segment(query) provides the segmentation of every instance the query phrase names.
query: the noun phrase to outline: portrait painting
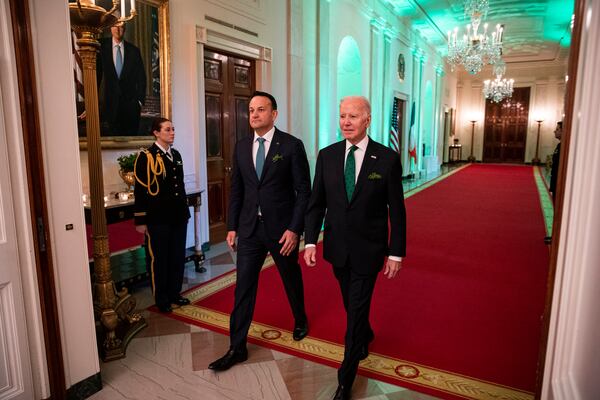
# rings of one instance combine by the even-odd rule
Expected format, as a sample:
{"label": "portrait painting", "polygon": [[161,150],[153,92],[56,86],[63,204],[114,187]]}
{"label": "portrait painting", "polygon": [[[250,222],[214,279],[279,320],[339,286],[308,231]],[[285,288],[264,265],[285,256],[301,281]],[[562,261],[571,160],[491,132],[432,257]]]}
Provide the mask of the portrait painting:
{"label": "portrait painting", "polygon": [[[135,4],[137,14],[131,20],[109,27],[100,35],[96,66],[101,143],[103,147],[134,148],[144,144],[152,139],[150,128],[153,119],[160,116],[170,118],[170,92],[168,34],[168,4],[166,0],[137,0]],[[86,129],[84,97],[77,46],[74,39],[74,48],[76,92],[78,123],[78,132],[81,142],[85,148]],[[97,5],[109,7],[112,1],[96,1]]]}

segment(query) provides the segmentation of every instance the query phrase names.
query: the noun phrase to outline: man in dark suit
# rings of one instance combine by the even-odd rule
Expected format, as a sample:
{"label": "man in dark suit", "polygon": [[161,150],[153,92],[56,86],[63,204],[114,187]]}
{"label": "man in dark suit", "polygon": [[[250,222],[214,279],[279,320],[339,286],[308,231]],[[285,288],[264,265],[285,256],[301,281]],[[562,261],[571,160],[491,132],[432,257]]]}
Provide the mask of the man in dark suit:
{"label": "man in dark suit", "polygon": [[375,338],[369,322],[370,304],[377,275],[382,270],[386,255],[384,274],[389,278],[394,278],[400,268],[406,245],[406,216],[402,184],[402,170],[399,154],[369,138],[366,133],[371,121],[370,104],[365,97],[354,96],[343,99],[340,105],[340,127],[345,139],[321,150],[318,155],[312,193],[306,216],[304,259],[309,267],[316,264],[316,243],[324,219],[323,253],[325,260],[332,264],[334,274],[339,283],[347,318],[344,359],[338,373],[338,387],[333,399],[349,399],[352,386],[360,361],[368,356],[368,344]]}
{"label": "man in dark suit", "polygon": [[553,153],[552,158],[552,162],[550,180],[549,191],[551,192],[553,201],[555,200],[556,194],[556,188],[560,155],[561,142],[563,127],[563,122],[559,121],[556,125],[555,131],[554,132],[555,136],[559,141]]}
{"label": "man in dark suit", "polygon": [[101,39],[100,56],[97,61],[97,74],[100,84],[100,113],[102,134],[132,136],[139,135],[139,129],[141,108],[144,103],[146,94],[146,76],[143,62],[140,51],[136,46],[129,42],[124,40],[125,26],[122,22],[111,27],[111,38]]}
{"label": "man in dark suit", "polygon": [[247,335],[254,311],[260,270],[269,251],[280,273],[295,321],[293,339],[299,341],[308,334],[308,323],[305,311],[302,275],[298,259],[298,238],[304,227],[304,215],[310,194],[310,171],[304,147],[300,140],[273,127],[277,114],[277,104],[272,95],[264,92],[254,92],[249,104],[250,125],[254,130],[254,134],[238,141],[234,151],[228,219],[227,243],[234,250],[237,237],[237,276],[234,307],[230,318],[230,348],[224,356],[210,364],[209,368],[216,371],[226,370],[235,364],[246,360],[248,356],[246,347]]}

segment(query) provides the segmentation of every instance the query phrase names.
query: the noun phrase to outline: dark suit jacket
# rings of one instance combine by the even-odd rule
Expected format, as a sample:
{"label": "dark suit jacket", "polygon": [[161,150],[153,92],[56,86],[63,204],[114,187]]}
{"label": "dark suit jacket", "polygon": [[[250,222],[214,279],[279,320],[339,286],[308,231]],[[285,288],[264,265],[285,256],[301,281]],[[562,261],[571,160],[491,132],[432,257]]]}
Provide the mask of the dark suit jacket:
{"label": "dark suit jacket", "polygon": [[316,167],[313,189],[306,216],[305,242],[311,244],[316,244],[324,217],[324,258],[336,267],[350,266],[354,271],[363,274],[377,273],[383,268],[385,255],[404,256],[406,251],[406,219],[402,183],[402,169],[399,155],[392,150],[370,139],[359,174],[351,202],[347,200],[344,177],[345,140],[326,147],[319,152]]}
{"label": "dark suit jacket", "polygon": [[300,235],[304,227],[304,215],[310,194],[310,176],[309,167],[303,144],[300,140],[289,134],[276,129],[266,157],[261,179],[257,177],[256,170],[253,161],[252,149],[254,134],[237,142],[234,151],[230,198],[227,225],[229,231],[236,231],[240,237],[247,238],[253,233],[258,219],[258,211],[260,207],[267,233],[271,239],[279,240],[284,231],[288,229]]}
{"label": "dark suit jacket", "polygon": [[[170,161],[163,151],[155,143],[147,149],[155,161],[159,153],[162,158],[165,166],[165,175],[157,175],[158,191],[157,195],[151,195],[148,189],[139,183],[138,178],[144,185],[148,183],[147,168],[148,158],[144,150],[139,153],[135,163],[136,180],[134,190],[135,197],[134,212],[134,224],[141,225],[179,223],[187,220],[190,216],[185,190],[183,164],[181,155],[176,149],[170,148],[174,161]],[[152,192],[156,192],[156,184],[152,184],[151,188]]]}
{"label": "dark suit jacket", "polygon": [[101,47],[99,57],[97,61],[97,71],[99,83],[101,83],[100,95],[101,99],[100,103],[101,107],[100,113],[103,120],[111,123],[116,120],[120,102],[122,108],[125,104],[127,109],[137,109],[137,115],[132,116],[139,119],[140,103],[144,105],[146,92],[146,76],[143,62],[140,51],[137,47],[129,42],[124,41],[124,62],[120,77],[117,77],[113,59],[112,48],[112,38],[106,38],[101,40]]}

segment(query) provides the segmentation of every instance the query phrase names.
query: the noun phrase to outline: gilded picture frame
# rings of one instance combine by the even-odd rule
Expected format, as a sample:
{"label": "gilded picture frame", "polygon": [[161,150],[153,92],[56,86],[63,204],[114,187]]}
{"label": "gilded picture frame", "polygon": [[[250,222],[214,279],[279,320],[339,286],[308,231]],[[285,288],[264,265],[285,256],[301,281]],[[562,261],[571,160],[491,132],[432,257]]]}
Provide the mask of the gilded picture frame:
{"label": "gilded picture frame", "polygon": [[[106,99],[115,99],[109,95],[104,79],[111,79],[105,71],[114,68],[112,62],[105,54],[104,64],[102,60],[103,49],[102,44],[98,56],[97,66],[101,133],[101,147],[109,149],[136,149],[153,144],[154,138],[150,131],[150,125],[153,119],[159,116],[171,118],[172,112],[172,103],[170,61],[171,57],[169,15],[169,0],[136,0],[137,17],[126,23],[124,41],[132,44],[134,48],[130,47],[124,47],[125,64],[138,50],[141,56],[145,78],[145,96],[143,101],[136,101],[139,105],[137,129],[123,130],[117,125],[110,124],[107,110],[114,103]],[[85,131],[85,119],[80,117],[82,97],[78,96],[77,113],[80,148],[84,149],[88,146]],[[111,41],[111,33],[109,28],[100,39],[101,43]],[[128,67],[124,66],[122,70],[131,73]]]}

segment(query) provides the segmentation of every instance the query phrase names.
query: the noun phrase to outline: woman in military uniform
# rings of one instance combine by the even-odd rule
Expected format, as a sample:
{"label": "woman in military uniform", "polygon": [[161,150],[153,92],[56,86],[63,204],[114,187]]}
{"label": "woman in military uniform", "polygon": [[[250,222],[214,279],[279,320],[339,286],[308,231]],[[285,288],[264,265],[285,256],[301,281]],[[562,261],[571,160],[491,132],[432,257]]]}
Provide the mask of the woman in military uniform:
{"label": "woman in military uniform", "polygon": [[184,182],[183,162],[180,153],[172,147],[175,136],[175,130],[171,121],[165,118],[158,118],[153,122],[151,130],[156,139],[155,143],[147,149],[140,151],[135,163],[135,228],[146,235],[150,259],[152,286],[156,305],[161,312],[168,313],[174,308],[189,304],[189,300],[180,295],[183,279],[187,225],[190,214],[187,203]]}

